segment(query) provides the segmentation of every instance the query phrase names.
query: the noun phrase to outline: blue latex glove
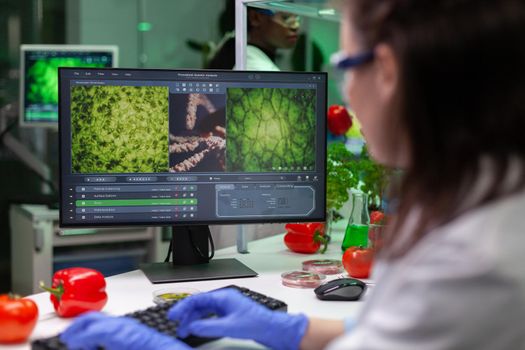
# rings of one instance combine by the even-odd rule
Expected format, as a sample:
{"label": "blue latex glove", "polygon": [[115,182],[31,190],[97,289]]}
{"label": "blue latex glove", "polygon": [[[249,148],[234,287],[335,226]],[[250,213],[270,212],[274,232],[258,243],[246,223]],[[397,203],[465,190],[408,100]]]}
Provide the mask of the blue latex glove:
{"label": "blue latex glove", "polygon": [[[239,291],[232,289],[222,289],[207,293],[197,294],[183,299],[170,309],[168,313],[168,318],[175,321],[179,321],[178,336],[184,338],[190,334],[207,337],[220,337],[224,336],[245,339],[250,339],[274,349],[298,349],[309,322],[305,315],[291,315],[284,312],[272,311],[243,295]],[[219,317],[201,319],[211,313],[215,314]]]}
{"label": "blue latex glove", "polygon": [[72,325],[61,334],[60,339],[63,342],[71,349],[79,349],[94,350],[101,346],[110,350],[155,350],[184,350],[191,349],[189,346],[174,338],[160,333],[153,329],[146,326],[131,318],[123,317],[113,317],[104,315],[100,313],[93,312],[83,315],[77,318]]}

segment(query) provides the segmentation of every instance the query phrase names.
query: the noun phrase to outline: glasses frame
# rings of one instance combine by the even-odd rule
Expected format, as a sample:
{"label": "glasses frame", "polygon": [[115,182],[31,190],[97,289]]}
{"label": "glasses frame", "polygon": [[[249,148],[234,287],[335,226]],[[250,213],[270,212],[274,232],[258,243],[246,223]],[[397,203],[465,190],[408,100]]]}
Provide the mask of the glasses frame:
{"label": "glasses frame", "polygon": [[277,18],[276,16],[278,12],[269,9],[255,8],[255,11],[262,14],[266,15],[272,18],[273,21],[279,24],[288,28],[300,27],[301,23],[301,16],[293,14],[288,14],[291,16],[285,20],[280,18]]}
{"label": "glasses frame", "polygon": [[350,56],[345,53],[341,51],[336,53],[332,55],[330,61],[333,67],[341,71],[348,70],[372,61],[375,57],[374,51],[370,50],[359,54]]}
{"label": "glasses frame", "polygon": [[336,52],[330,57],[330,61],[332,76],[338,88],[340,96],[349,109],[350,109],[346,88],[349,78],[349,74],[343,74],[349,71],[349,70],[370,62],[374,59],[375,55],[373,50],[369,50],[355,55],[349,55],[342,51]]}
{"label": "glasses frame", "polygon": [[277,17],[277,13],[276,13],[272,16],[272,20],[288,28],[296,28],[300,27],[301,23],[301,18],[299,15],[291,14],[287,14],[288,17],[285,19],[281,17]]}

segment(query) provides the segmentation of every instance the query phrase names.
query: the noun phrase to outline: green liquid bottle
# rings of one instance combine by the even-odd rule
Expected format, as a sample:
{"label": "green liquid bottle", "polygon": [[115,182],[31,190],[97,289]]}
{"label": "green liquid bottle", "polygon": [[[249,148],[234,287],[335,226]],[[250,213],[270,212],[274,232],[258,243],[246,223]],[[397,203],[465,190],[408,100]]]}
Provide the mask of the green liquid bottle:
{"label": "green liquid bottle", "polygon": [[368,231],[370,220],[368,212],[368,195],[360,192],[352,193],[352,208],[349,220],[345,231],[345,235],[341,247],[343,252],[350,247],[368,247]]}
{"label": "green liquid bottle", "polygon": [[368,247],[368,229],[369,229],[368,225],[353,224],[349,224],[346,228],[344,239],[342,244],[342,248],[343,252],[350,247]]}

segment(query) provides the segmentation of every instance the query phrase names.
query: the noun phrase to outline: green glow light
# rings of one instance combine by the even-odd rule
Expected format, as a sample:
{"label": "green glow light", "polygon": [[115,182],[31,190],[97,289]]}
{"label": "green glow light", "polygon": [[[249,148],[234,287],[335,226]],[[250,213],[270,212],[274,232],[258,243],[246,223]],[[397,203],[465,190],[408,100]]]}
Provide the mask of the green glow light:
{"label": "green glow light", "polygon": [[325,8],[327,9],[322,9],[318,10],[318,14],[321,16],[335,16],[336,14],[336,13],[335,9],[329,8]]}
{"label": "green glow light", "polygon": [[152,27],[152,24],[149,22],[139,22],[137,26],[138,31],[145,32],[150,31]]}

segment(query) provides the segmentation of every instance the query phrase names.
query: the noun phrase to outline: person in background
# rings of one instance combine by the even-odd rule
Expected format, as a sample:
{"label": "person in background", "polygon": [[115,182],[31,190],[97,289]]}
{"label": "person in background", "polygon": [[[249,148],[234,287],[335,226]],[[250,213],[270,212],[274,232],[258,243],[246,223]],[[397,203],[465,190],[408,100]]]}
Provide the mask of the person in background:
{"label": "person in background", "polygon": [[[232,290],[221,290],[189,296],[169,310],[168,317],[179,322],[178,331],[182,337],[192,334],[209,337],[225,336],[250,339],[274,349],[482,349],[525,349],[525,265],[523,255],[525,238],[525,137],[525,45],[521,45],[525,26],[525,3],[520,0],[349,0],[342,3],[341,48],[336,64],[346,78],[344,93],[360,121],[371,154],[379,163],[404,170],[398,191],[391,196],[398,201],[382,250],[378,254],[372,276],[376,283],[356,319],[328,320],[309,318],[304,315],[270,311]],[[70,346],[93,348],[98,345],[118,349],[188,349],[187,345],[142,326],[130,319],[91,314],[78,319],[60,338]],[[216,318],[200,319],[215,312]]]}
{"label": "person in background", "polygon": [[[248,7],[247,11],[248,37],[246,51],[246,70],[253,70],[276,71],[280,70],[275,62],[278,49],[290,49],[294,47],[298,39],[298,32],[300,25],[300,17],[296,15],[283,12],[275,12],[271,10]],[[230,69],[234,68],[235,62],[235,39],[231,34],[220,46],[217,52],[212,58],[208,64],[207,68],[214,69]]]}

